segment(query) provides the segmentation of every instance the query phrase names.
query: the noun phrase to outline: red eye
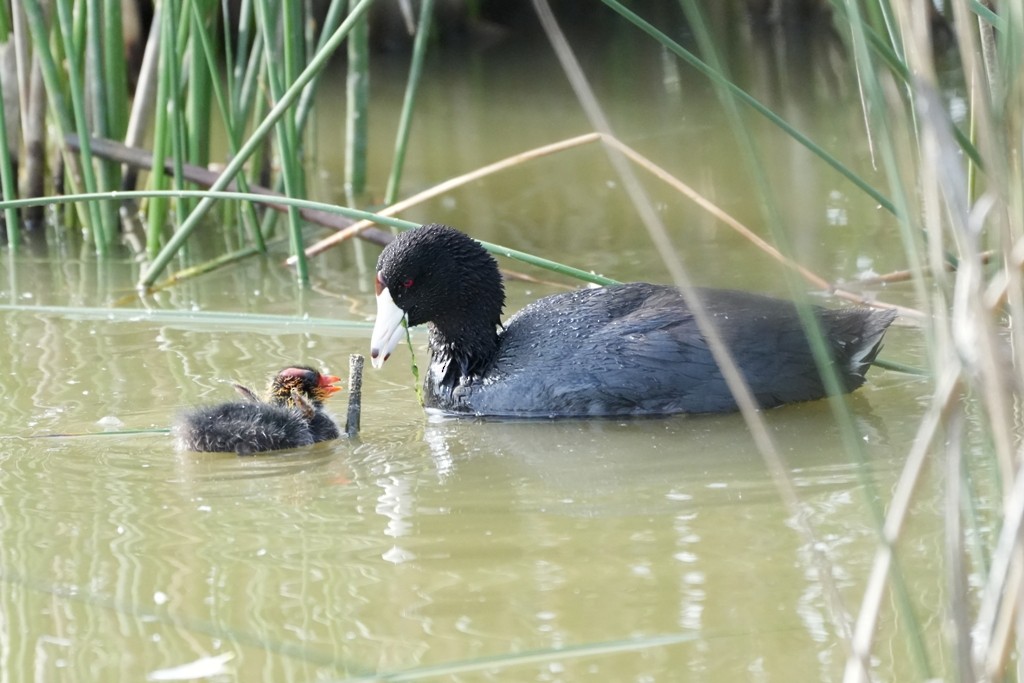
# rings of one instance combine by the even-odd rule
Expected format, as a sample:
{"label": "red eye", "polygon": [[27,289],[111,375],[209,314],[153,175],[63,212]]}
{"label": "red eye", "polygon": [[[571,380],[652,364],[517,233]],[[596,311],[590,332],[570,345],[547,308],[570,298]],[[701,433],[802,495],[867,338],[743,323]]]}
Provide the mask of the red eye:
{"label": "red eye", "polygon": [[408,289],[412,287],[414,283],[413,279],[409,278],[404,281],[403,285],[405,289]]}

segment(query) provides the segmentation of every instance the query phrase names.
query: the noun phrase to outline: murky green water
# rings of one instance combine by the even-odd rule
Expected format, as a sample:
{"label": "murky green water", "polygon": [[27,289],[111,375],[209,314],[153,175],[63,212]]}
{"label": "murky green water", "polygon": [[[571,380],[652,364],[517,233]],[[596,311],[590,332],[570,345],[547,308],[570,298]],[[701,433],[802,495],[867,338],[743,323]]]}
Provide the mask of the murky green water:
{"label": "murky green water", "polygon": [[[97,434],[165,427],[182,406],[233,398],[229,380],[257,384],[282,365],[302,360],[345,375],[349,353],[367,353],[369,327],[326,324],[331,319],[365,324],[372,318],[372,247],[361,256],[344,246],[313,263],[314,287],[299,292],[276,256],[217,272],[144,299],[131,298],[139,267],[127,259],[106,265],[53,252],[0,264],[0,313],[9,339],[0,354],[0,679],[15,681],[141,680],[206,657],[230,655],[223,667],[202,669],[213,680],[312,681],[395,675],[394,680],[527,681],[830,681],[839,678],[846,656],[811,551],[825,554],[847,610],[856,612],[874,549],[873,493],[887,500],[914,432],[928,384],[878,369],[852,402],[865,460],[860,464],[841,447],[838,429],[826,403],[799,405],[764,414],[816,533],[815,548],[800,533],[738,416],[590,422],[496,423],[428,420],[417,404],[404,348],[381,372],[367,370],[361,437],[262,458],[175,453],[166,433]],[[448,222],[483,238],[627,279],[667,280],[666,271],[600,148],[591,145],[472,185],[408,213],[410,219]],[[439,58],[427,81],[405,181],[410,192],[521,150],[587,131],[585,119],[547,52],[533,48],[511,55],[498,50]],[[764,226],[722,116],[706,86],[681,71],[677,81],[655,53],[637,64],[591,62],[590,70],[620,136],[759,230]],[[801,150],[755,121],[785,222],[804,262],[833,280],[900,266],[887,217]],[[647,178],[644,182],[696,282],[784,293],[778,268],[685,200]],[[867,169],[860,149],[842,150],[861,121],[851,87],[828,90],[810,73],[803,88],[777,100],[806,131]],[[940,618],[941,527],[926,508],[906,550],[910,592],[923,620]],[[340,202],[340,91],[324,94],[317,123],[324,172],[320,198]],[[393,133],[404,66],[382,66],[375,83],[374,143],[385,152]],[[891,609],[884,614],[877,668],[882,680],[917,675]],[[895,329],[888,338],[885,356],[919,361],[921,344],[913,330]],[[511,283],[509,312],[554,287]],[[374,192],[382,192],[387,153],[373,160]],[[279,319],[202,317],[218,311],[276,315]],[[418,362],[425,365],[424,334],[417,333]]]}

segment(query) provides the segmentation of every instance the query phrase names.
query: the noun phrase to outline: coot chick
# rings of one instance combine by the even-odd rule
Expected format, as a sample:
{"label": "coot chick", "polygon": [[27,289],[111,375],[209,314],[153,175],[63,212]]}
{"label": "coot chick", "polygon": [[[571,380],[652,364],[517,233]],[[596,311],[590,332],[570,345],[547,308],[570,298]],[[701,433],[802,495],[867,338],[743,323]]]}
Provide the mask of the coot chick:
{"label": "coot chick", "polygon": [[[373,366],[380,368],[404,336],[403,320],[409,327],[429,322],[429,346],[432,357],[424,382],[425,406],[447,413],[515,417],[606,416],[729,412],[738,407],[689,309],[676,287],[631,283],[548,296],[529,305],[503,325],[504,289],[496,262],[476,241],[450,227],[432,224],[399,234],[382,252],[376,268],[377,315],[370,344]],[[698,289],[699,295],[761,408],[825,397],[826,393],[794,302],[730,290]],[[813,307],[836,371],[847,393],[861,386],[895,312],[855,308],[831,309]]]}
{"label": "coot chick", "polygon": [[322,374],[310,367],[292,366],[282,370],[274,376],[263,399],[246,386],[234,385],[245,400],[195,408],[179,416],[172,430],[179,450],[206,452],[234,452],[240,455],[306,446],[322,441],[338,438],[340,433],[334,421],[323,409],[323,401],[341,388],[333,385],[340,380],[335,376]]}

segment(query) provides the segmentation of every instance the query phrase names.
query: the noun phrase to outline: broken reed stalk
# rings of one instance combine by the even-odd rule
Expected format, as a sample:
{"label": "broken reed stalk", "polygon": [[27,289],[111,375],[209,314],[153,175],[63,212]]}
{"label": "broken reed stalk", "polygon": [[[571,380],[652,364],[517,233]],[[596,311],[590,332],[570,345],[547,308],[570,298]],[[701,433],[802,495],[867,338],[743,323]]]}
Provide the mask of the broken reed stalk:
{"label": "broken reed stalk", "polygon": [[[595,142],[600,141],[623,155],[635,164],[688,198],[780,264],[796,272],[813,287],[852,303],[895,309],[902,315],[920,319],[921,312],[908,307],[881,303],[870,299],[855,291],[835,285],[785,255],[741,222],[678,178],[611,134],[600,132],[592,132],[522,152],[445,181],[405,199],[378,210],[377,215],[392,216],[472,182],[538,158]],[[373,220],[362,220],[350,224],[338,232],[310,245],[305,251],[306,257],[313,257],[355,236],[360,236],[373,229]],[[290,265],[295,265],[296,258],[292,256],[285,261]]]}
{"label": "broken reed stalk", "polygon": [[[450,179],[378,211],[378,215],[391,216],[404,210],[474,181],[518,165],[530,160],[600,140],[600,136],[595,133],[588,133],[513,155],[465,174]],[[373,221],[360,221],[350,225],[339,232],[309,246],[305,252],[307,257],[312,257],[353,236],[362,234],[373,225]],[[286,261],[291,266],[294,262],[294,256]]]}
{"label": "broken reed stalk", "polygon": [[351,354],[349,358],[349,374],[348,403],[345,430],[346,435],[351,438],[357,436],[360,430],[361,412],[361,394],[362,376],[364,364],[364,357],[360,354]]}

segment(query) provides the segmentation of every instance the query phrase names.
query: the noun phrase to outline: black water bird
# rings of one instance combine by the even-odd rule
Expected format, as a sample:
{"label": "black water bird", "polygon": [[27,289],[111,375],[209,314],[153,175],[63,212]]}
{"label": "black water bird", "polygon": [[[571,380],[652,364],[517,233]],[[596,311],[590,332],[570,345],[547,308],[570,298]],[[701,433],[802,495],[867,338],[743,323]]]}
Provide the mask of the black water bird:
{"label": "black water bird", "polygon": [[[379,369],[404,337],[403,327],[429,323],[429,346],[432,357],[424,382],[425,406],[447,413],[515,417],[613,416],[729,412],[738,407],[687,304],[676,288],[645,283],[631,283],[576,291],[545,297],[528,305],[502,326],[504,290],[497,264],[479,243],[451,227],[431,224],[399,234],[379,256],[376,280],[377,315],[371,339],[371,362]],[[827,393],[794,302],[738,291],[698,288],[697,293],[761,408],[823,398]],[[814,306],[813,310],[843,390],[849,392],[864,384],[865,373],[879,352],[882,336],[896,315],[894,311],[852,307],[833,309]]]}
{"label": "black water bird", "polygon": [[340,433],[336,423],[323,409],[323,401],[342,388],[334,385],[340,379],[305,366],[291,366],[274,375],[264,398],[244,385],[234,384],[244,400],[190,409],[178,416],[172,429],[177,449],[204,452],[233,452],[242,455],[306,446],[322,441],[339,438]]}

